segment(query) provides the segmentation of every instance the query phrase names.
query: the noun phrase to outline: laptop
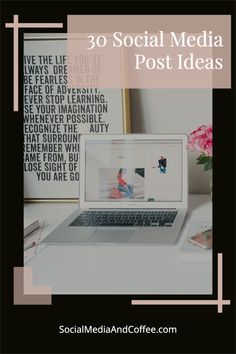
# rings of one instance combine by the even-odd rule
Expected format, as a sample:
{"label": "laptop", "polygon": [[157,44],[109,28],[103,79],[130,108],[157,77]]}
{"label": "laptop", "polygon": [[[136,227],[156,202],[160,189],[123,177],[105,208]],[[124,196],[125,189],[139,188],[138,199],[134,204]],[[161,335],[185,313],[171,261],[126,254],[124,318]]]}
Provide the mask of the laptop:
{"label": "laptop", "polygon": [[79,208],[41,242],[48,244],[79,244],[84,245],[101,244],[150,245],[154,244],[163,245],[175,244],[177,240],[187,212],[188,186],[187,151],[187,135],[170,135],[123,134],[125,135],[81,135],[80,142],[80,170],[79,193]]}

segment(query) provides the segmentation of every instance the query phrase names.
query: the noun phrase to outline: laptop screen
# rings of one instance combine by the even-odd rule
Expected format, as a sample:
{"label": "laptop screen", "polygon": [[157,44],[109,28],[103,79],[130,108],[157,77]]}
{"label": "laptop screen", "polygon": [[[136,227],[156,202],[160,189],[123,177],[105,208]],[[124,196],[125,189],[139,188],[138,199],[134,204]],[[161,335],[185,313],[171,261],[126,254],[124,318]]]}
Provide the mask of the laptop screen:
{"label": "laptop screen", "polygon": [[139,202],[178,202],[182,202],[182,173],[183,169],[182,152],[182,139],[152,140],[137,139],[133,140],[118,139],[106,140],[98,140],[94,139],[85,141],[85,181],[84,200],[87,202]]}

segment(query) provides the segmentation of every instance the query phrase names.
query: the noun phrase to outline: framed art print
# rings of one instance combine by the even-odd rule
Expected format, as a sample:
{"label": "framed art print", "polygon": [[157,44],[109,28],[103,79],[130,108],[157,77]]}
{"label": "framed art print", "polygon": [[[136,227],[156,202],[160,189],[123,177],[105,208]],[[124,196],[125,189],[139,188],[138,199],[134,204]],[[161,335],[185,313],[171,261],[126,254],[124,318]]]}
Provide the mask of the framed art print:
{"label": "framed art print", "polygon": [[[24,201],[74,201],[78,200],[79,172],[79,134],[117,134],[130,132],[129,93],[128,89],[69,88],[67,85],[69,73],[67,69],[66,56],[66,37],[62,34],[25,34],[24,41],[24,80],[23,95],[24,117]],[[87,58],[81,57],[80,61],[79,70],[84,73],[88,68],[86,62]]]}

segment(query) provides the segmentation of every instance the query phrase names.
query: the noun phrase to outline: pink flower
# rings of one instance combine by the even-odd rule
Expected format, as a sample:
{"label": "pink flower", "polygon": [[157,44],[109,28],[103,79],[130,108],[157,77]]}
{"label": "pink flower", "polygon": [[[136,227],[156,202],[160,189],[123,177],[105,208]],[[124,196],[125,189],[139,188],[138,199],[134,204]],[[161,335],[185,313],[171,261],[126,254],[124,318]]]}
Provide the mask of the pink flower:
{"label": "pink flower", "polygon": [[189,150],[194,151],[196,151],[207,156],[212,157],[213,143],[212,125],[202,125],[191,133],[190,133],[187,146]]}

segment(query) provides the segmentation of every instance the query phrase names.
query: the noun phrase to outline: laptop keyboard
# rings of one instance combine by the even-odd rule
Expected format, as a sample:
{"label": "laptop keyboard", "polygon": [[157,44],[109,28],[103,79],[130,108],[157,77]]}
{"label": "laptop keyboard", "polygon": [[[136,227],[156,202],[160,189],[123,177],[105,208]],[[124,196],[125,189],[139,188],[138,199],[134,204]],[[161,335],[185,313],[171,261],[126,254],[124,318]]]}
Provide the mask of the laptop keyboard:
{"label": "laptop keyboard", "polygon": [[135,227],[139,226],[148,227],[171,227],[177,215],[177,211],[134,211],[136,210],[128,211],[122,211],[118,210],[114,211],[105,211],[89,210],[81,213],[69,226],[97,226],[104,227],[108,226],[123,227]]}

